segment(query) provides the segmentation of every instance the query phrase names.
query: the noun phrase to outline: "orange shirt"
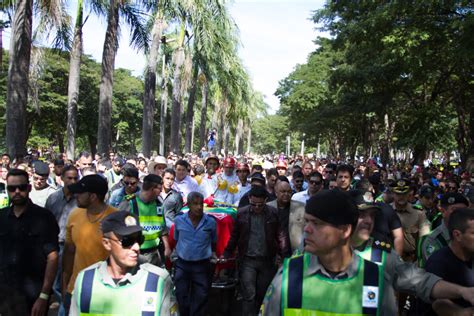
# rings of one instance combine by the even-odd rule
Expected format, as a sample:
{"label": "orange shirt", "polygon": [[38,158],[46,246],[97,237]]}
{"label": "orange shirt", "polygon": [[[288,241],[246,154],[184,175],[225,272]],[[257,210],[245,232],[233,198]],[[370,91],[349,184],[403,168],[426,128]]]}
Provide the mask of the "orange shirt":
{"label": "orange shirt", "polygon": [[93,264],[106,259],[108,257],[108,253],[103,246],[102,241],[102,233],[100,227],[101,220],[111,213],[118,210],[108,205],[106,210],[100,214],[92,216],[88,216],[84,208],[76,208],[70,213],[66,227],[66,236],[65,243],[72,243],[75,247],[75,252],[73,270],[67,289],[68,293],[72,293],[74,288],[75,280],[79,272],[85,268]]}

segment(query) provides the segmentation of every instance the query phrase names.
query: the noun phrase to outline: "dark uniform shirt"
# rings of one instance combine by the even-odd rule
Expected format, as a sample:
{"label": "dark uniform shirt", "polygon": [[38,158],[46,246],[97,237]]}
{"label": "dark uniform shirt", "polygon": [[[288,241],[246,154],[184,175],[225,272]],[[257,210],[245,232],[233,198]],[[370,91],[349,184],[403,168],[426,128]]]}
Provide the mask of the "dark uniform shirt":
{"label": "dark uniform shirt", "polygon": [[372,234],[375,239],[386,242],[393,245],[393,238],[392,231],[402,227],[400,218],[397,215],[394,209],[390,205],[383,203],[377,203],[381,208],[382,211],[376,213],[375,218],[374,229]]}
{"label": "dark uniform shirt", "polygon": [[27,209],[17,218],[11,207],[7,207],[0,212],[0,285],[9,287],[18,291],[27,298],[27,304],[31,305],[39,296],[44,279],[47,257],[52,251],[58,251],[58,241],[59,227],[53,214],[44,208],[34,204],[30,201]]}

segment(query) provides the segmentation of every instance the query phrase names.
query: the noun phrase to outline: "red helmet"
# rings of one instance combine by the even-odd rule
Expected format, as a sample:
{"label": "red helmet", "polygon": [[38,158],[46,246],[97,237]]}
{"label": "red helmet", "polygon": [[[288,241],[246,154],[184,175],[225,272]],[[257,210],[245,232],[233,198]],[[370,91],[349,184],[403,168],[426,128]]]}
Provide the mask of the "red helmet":
{"label": "red helmet", "polygon": [[227,157],[227,159],[226,157],[223,163],[223,167],[226,168],[226,167],[231,168],[235,168],[236,163],[235,159],[231,157]]}
{"label": "red helmet", "polygon": [[282,168],[287,169],[287,163],[285,161],[281,160],[279,160],[276,166],[276,168]]}
{"label": "red helmet", "polygon": [[238,163],[237,166],[237,170],[245,170],[250,172],[250,169],[248,164],[244,163]]}

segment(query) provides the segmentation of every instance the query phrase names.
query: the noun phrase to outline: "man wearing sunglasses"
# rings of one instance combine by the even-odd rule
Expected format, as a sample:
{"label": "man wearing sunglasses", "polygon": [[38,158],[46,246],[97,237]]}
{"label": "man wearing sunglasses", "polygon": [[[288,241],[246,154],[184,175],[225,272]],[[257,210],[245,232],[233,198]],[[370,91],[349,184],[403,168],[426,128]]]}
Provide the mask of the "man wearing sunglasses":
{"label": "man wearing sunglasses", "polygon": [[101,315],[173,315],[177,308],[171,279],[167,271],[147,263],[137,264],[141,246],[145,240],[140,226],[136,217],[125,211],[119,211],[106,216],[103,220],[101,225],[103,246],[108,254],[108,258],[92,265],[81,271],[76,280],[74,293],[71,302],[70,315],[84,315],[88,314]]}
{"label": "man wearing sunglasses", "polygon": [[108,204],[114,207],[118,207],[122,201],[127,198],[129,200],[140,193],[139,171],[135,166],[131,166],[123,169],[122,170],[123,177],[121,181],[123,186],[115,189],[112,192],[109,199]]}
{"label": "man wearing sunglasses", "polygon": [[0,315],[46,315],[58,263],[58,237],[59,229],[55,219],[51,212],[33,203],[29,198],[31,188],[26,171],[18,169],[11,169],[7,176],[7,189],[11,204],[0,212]]}
{"label": "man wearing sunglasses", "polygon": [[294,201],[297,201],[306,204],[307,200],[323,189],[323,179],[322,175],[318,172],[316,171],[312,171],[308,178],[308,189],[294,194],[293,195],[291,199]]}

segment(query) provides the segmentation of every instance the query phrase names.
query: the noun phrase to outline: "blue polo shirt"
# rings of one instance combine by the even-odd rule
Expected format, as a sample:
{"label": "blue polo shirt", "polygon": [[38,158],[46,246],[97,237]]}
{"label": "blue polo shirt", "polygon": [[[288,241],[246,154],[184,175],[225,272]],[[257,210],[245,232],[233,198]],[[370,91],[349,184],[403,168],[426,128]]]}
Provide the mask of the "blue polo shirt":
{"label": "blue polo shirt", "polygon": [[193,226],[188,213],[178,215],[175,219],[174,238],[177,244],[176,251],[179,258],[188,261],[196,261],[208,259],[212,256],[212,249],[211,244],[217,242],[217,235],[216,222],[211,216],[204,214],[196,228]]}

